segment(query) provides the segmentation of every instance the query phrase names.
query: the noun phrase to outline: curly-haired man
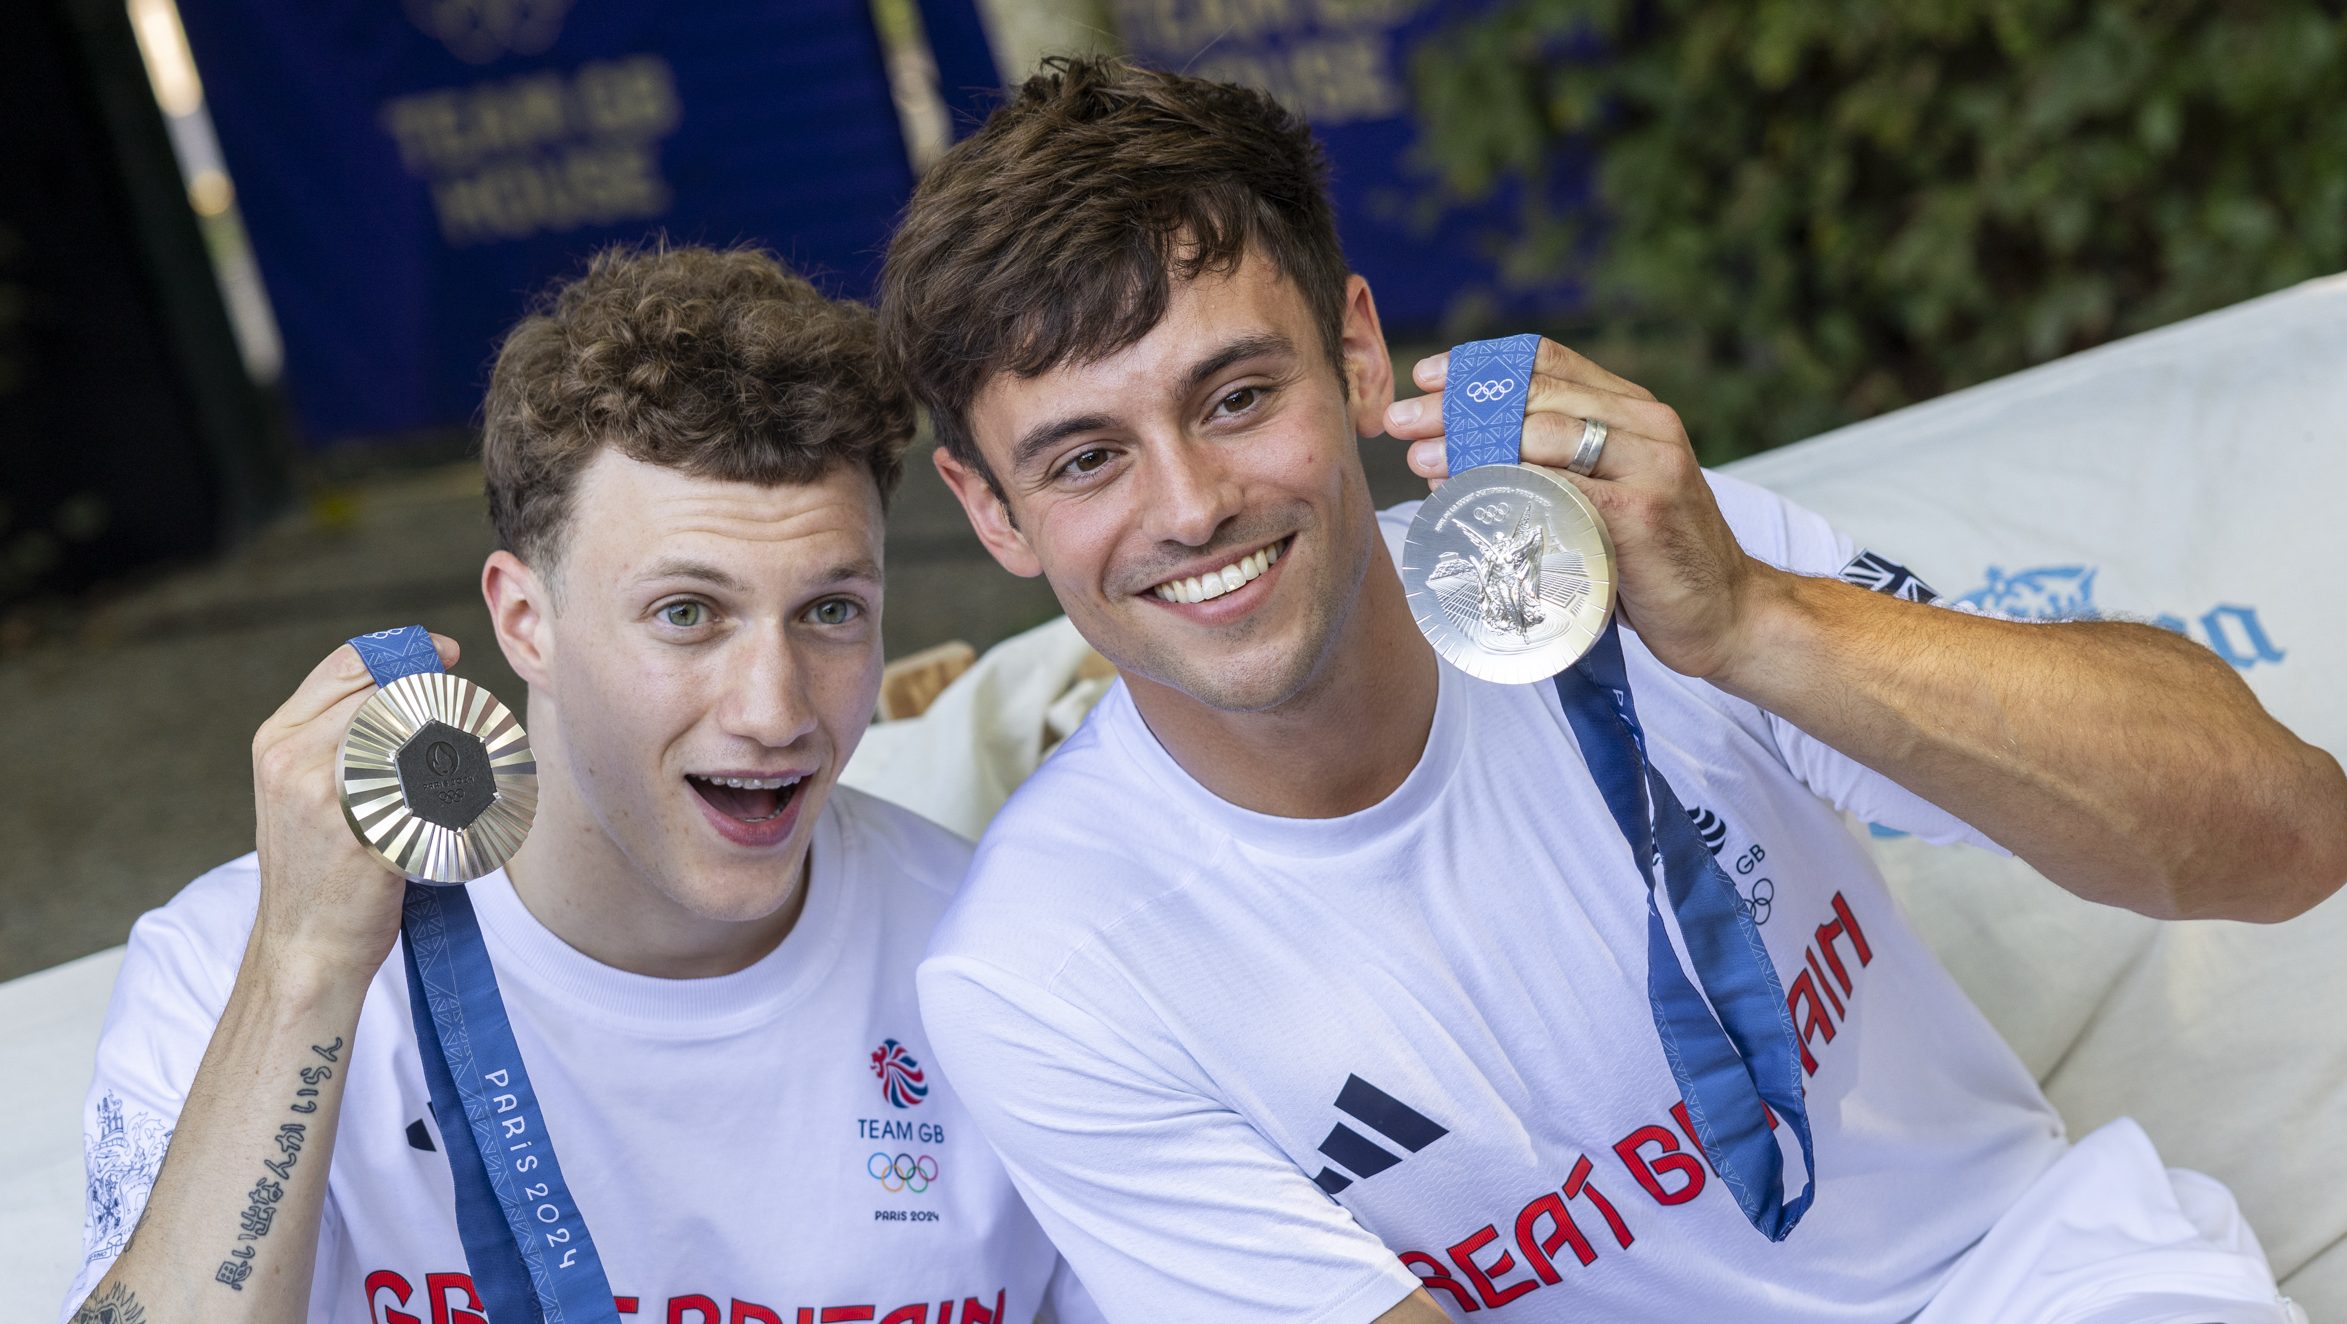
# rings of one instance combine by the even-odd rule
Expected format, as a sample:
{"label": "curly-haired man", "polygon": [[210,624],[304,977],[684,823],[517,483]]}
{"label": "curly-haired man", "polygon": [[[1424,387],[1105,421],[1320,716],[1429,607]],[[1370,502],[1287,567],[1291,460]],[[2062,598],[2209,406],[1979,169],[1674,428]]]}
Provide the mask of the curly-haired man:
{"label": "curly-haired man", "polygon": [[[965,843],[909,813],[835,784],[874,709],[881,668],[882,514],[913,426],[910,401],[882,362],[870,312],[825,298],[762,253],[684,249],[606,252],[504,342],[487,398],[484,457],[496,541],[481,580],[498,643],[527,688],[540,800],[534,829],[507,867],[467,886],[515,1033],[614,1298],[583,1313],[693,1324],[1028,1322],[1048,1296],[1064,1321],[1093,1316],[934,1064],[916,1019],[912,967],[968,856]],[[66,1309],[75,1319],[515,1324],[487,1279],[479,1213],[452,1204],[451,1143],[471,1145],[466,1120],[434,1107],[399,957],[403,881],[359,849],[337,806],[332,765],[370,676],[347,645],[325,658],[254,740],[258,851],[201,877],[135,928],[102,1040],[86,1118],[95,1154],[110,1132],[172,1133],[160,1165],[106,1184],[131,1196],[90,1207],[87,1260]],[[509,1160],[527,1183],[535,1154]]]}
{"label": "curly-haired man", "polygon": [[[2140,1128],[2117,1122],[2072,1146],[2036,1085],[1906,926],[1840,811],[1947,839],[1994,840],[2080,895],[2153,913],[2278,920],[2318,903],[2347,875],[2347,777],[2270,718],[2216,657],[2160,630],[2114,622],[2024,626],[1870,593],[1835,577],[1856,551],[1822,520],[1743,483],[1702,474],[1677,415],[1639,387],[1547,341],[1525,367],[1524,458],[1562,467],[1592,421],[1612,429],[1592,467],[1567,476],[1603,515],[1618,553],[1621,670],[1552,686],[1490,684],[1443,665],[1416,629],[1391,548],[1410,512],[1375,512],[1357,447],[1382,432],[1409,442],[1417,473],[1445,474],[1443,406],[1447,361],[1418,364],[1423,398],[1399,402],[1369,285],[1344,266],[1309,129],[1258,93],[1110,62],[1049,67],[928,172],[890,249],[881,304],[889,342],[945,443],[936,460],[992,554],[1013,573],[1042,576],[1121,681],[996,818],[919,974],[926,1025],[1033,1207],[1112,1318],[1400,1324],[1487,1312],[1504,1321],[2284,1320],[2269,1270],[2222,1187],[2165,1171]],[[1746,917],[1658,782],[1624,771],[1651,764],[1774,881],[1766,926]],[[1726,1003],[1753,1057],[1775,1057],[1775,1112],[1735,1086],[1711,1008]],[[1701,878],[1718,924],[1663,927],[1642,832],[1667,843],[1674,914]],[[1677,947],[1744,960],[1709,967],[1691,1016]],[[1620,716],[1634,687],[1642,742]]]}

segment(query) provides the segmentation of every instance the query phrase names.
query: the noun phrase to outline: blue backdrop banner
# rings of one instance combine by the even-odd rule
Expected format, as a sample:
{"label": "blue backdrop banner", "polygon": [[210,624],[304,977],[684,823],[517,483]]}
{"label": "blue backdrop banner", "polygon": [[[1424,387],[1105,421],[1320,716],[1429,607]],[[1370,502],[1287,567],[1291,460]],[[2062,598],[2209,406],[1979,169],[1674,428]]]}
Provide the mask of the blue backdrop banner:
{"label": "blue backdrop banner", "polygon": [[286,347],[286,383],[304,432],[313,443],[461,424],[476,411],[497,337],[549,281],[575,270],[596,246],[664,232],[676,241],[764,243],[832,293],[868,293],[889,226],[912,182],[868,0],[533,0],[492,6],[439,0],[180,0],[182,16]]}
{"label": "blue backdrop banner", "polygon": [[[1498,279],[1494,235],[1522,196],[1515,186],[1501,188],[1484,205],[1446,210],[1429,206],[1433,188],[1410,161],[1417,135],[1409,104],[1409,64],[1413,47],[1449,24],[1471,18],[1481,6],[1468,0],[1373,0],[1343,4],[1232,4],[1217,0],[1113,0],[1121,32],[1136,57],[1156,66],[1260,88],[1309,119],[1329,153],[1340,233],[1352,268],[1369,279],[1389,335],[1430,336],[1571,308],[1578,294],[1562,279],[1531,288],[1511,288]],[[1588,206],[1589,170],[1585,159],[1559,158],[1542,202],[1550,209]]]}

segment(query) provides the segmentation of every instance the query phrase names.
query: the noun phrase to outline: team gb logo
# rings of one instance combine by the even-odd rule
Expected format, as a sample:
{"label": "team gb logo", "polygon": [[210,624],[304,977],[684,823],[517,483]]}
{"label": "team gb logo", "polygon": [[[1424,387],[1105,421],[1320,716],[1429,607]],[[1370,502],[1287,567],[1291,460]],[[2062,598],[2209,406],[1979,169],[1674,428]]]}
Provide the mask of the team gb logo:
{"label": "team gb logo", "polygon": [[902,1110],[922,1103],[929,1091],[921,1065],[892,1037],[872,1052],[870,1060],[873,1071],[881,1079],[884,1096],[889,1103]]}

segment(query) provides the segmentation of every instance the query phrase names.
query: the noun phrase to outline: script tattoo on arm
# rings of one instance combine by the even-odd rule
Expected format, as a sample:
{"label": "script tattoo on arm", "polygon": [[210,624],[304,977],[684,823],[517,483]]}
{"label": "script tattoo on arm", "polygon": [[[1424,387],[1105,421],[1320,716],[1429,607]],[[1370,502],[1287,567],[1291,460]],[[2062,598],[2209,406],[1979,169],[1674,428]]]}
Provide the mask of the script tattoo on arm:
{"label": "script tattoo on arm", "polygon": [[133,1293],[120,1283],[115,1283],[87,1299],[73,1315],[70,1324],[146,1324],[146,1312]]}
{"label": "script tattoo on arm", "polygon": [[[247,1194],[248,1203],[240,1219],[239,1245],[220,1263],[214,1280],[239,1292],[251,1274],[258,1243],[271,1229],[276,1211],[307,1137],[307,1123],[287,1122],[280,1125],[272,1141],[279,1157],[262,1161],[263,1174]],[[332,1077],[345,1041],[338,1035],[330,1045],[311,1045],[310,1052],[323,1061],[303,1066],[297,1074],[302,1083],[288,1111],[304,1115],[316,1113],[320,1085]],[[120,1317],[120,1324],[136,1324],[144,1315]]]}

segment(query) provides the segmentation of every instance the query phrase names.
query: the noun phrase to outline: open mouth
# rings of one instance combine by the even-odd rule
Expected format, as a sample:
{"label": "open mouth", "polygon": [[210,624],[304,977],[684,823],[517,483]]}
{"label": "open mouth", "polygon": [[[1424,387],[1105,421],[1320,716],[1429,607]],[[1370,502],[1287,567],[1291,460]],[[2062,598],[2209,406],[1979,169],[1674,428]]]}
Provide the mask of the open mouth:
{"label": "open mouth", "polygon": [[707,776],[700,774],[687,774],[688,781],[695,791],[720,814],[746,824],[765,823],[782,815],[788,808],[805,779],[805,774],[769,777]]}
{"label": "open mouth", "polygon": [[1207,601],[1237,590],[1265,573],[1283,554],[1292,539],[1292,535],[1219,568],[1194,576],[1166,581],[1157,585],[1151,590],[1160,600],[1175,603],[1194,603]]}

